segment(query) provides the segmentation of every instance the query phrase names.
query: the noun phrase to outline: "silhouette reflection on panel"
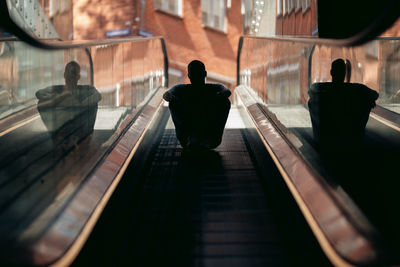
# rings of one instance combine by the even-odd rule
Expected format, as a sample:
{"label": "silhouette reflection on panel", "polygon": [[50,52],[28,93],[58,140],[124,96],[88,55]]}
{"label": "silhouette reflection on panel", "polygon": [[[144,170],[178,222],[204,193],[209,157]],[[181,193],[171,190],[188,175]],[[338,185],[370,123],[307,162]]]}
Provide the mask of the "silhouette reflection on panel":
{"label": "silhouette reflection on panel", "polygon": [[[380,94],[364,85],[357,83],[344,82],[346,74],[346,65],[343,59],[337,59],[332,62],[331,70],[332,82],[313,83],[309,91],[309,97],[308,105],[313,129],[314,139],[320,146],[323,151],[340,150],[347,150],[355,148],[361,143],[364,137],[365,127],[369,117],[370,110],[376,105],[375,102]],[[347,71],[348,76],[347,81],[350,81],[350,70]]]}
{"label": "silhouette reflection on panel", "polygon": [[169,107],[175,127],[177,137],[182,147],[189,149],[211,149],[215,148],[221,143],[223,132],[229,112],[231,104],[228,98],[232,93],[222,85],[205,83],[207,73],[204,65],[201,61],[195,60],[188,64],[188,74],[191,84],[180,84],[175,86],[164,94],[164,99],[169,102]]}
{"label": "silhouette reflection on panel", "polygon": [[65,150],[73,148],[80,141],[92,133],[96,117],[98,107],[98,103],[101,99],[101,94],[92,85],[77,85],[80,78],[80,67],[77,62],[71,61],[66,65],[64,75],[65,85],[54,85],[40,90],[36,92],[36,96],[39,100],[38,104],[38,108],[41,118],[48,130],[56,147],[60,147]]}

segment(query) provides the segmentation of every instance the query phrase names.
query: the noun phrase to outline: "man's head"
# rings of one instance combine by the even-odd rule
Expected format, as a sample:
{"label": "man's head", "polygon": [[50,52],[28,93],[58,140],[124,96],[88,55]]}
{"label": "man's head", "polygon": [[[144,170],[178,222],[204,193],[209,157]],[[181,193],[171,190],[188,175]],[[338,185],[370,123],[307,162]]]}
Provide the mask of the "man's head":
{"label": "man's head", "polygon": [[72,61],[68,63],[65,68],[64,76],[66,83],[71,84],[77,84],[77,83],[80,78],[80,67],[78,63],[74,61]]}
{"label": "man's head", "polygon": [[346,72],[346,65],[343,59],[337,59],[332,62],[331,69],[330,73],[332,77],[332,81],[335,82],[343,83],[345,78]]}
{"label": "man's head", "polygon": [[188,66],[188,76],[192,84],[203,84],[205,83],[205,79],[207,75],[207,73],[205,69],[205,65],[200,61],[198,60],[194,60],[190,62]]}

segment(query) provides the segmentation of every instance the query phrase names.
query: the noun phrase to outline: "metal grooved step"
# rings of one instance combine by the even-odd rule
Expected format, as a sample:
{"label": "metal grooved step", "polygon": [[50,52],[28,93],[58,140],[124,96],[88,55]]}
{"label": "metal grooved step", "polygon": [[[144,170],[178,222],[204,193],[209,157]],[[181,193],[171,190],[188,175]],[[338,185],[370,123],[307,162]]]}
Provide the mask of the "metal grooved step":
{"label": "metal grooved step", "polygon": [[224,135],[223,142],[215,151],[201,152],[184,152],[177,143],[174,129],[166,129],[157,148],[149,171],[140,197],[136,216],[137,220],[132,227],[131,242],[121,258],[138,266],[157,266],[158,262],[164,266],[281,266],[286,266],[288,257],[277,233],[277,228],[256,170],[246,146],[240,129],[226,129]]}

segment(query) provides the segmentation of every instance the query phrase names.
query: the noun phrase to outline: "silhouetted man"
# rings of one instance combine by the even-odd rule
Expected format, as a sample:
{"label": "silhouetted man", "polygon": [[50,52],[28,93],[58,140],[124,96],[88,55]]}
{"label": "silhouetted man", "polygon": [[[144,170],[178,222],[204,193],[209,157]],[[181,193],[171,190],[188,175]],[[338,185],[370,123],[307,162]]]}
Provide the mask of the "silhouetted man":
{"label": "silhouetted man", "polygon": [[363,138],[366,124],[368,120],[370,111],[376,105],[375,102],[380,94],[364,85],[356,83],[345,83],[346,69],[346,64],[342,59],[338,59],[332,62],[331,70],[332,82],[318,83],[314,83],[309,90],[309,94],[310,98],[308,104],[313,127],[314,139],[323,146],[334,147],[341,146],[341,147],[357,145]]}
{"label": "silhouetted man", "polygon": [[[49,131],[55,143],[58,144],[68,137],[73,137],[73,139],[81,139],[91,133],[93,129],[97,113],[98,103],[102,98],[100,93],[92,85],[77,85],[80,78],[80,67],[77,62],[71,61],[66,65],[64,73],[65,85],[55,85],[37,91],[36,96],[39,100],[38,105],[38,109],[42,119]],[[72,140],[76,144],[80,140]]]}
{"label": "silhouetted man", "polygon": [[164,94],[164,99],[169,102],[169,106],[175,127],[177,137],[183,148],[195,148],[212,149],[216,147],[221,143],[223,132],[230,108],[230,102],[228,98],[232,93],[222,85],[205,83],[207,73],[204,65],[201,61],[195,60],[188,64],[188,74],[191,84],[184,84],[176,85]]}

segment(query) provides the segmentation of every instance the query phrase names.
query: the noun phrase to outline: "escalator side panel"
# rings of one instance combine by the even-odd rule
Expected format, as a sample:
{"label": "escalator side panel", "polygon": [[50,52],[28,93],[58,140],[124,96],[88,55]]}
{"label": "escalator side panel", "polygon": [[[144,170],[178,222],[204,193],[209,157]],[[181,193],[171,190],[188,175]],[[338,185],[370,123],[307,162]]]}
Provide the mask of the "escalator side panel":
{"label": "escalator side panel", "polygon": [[[14,264],[22,264],[21,260],[33,261],[34,265],[46,265],[52,263],[54,264],[67,265],[76,257],[91,231],[105,206],[114,191],[140,143],[149,127],[159,112],[161,107],[163,90],[158,90],[153,97],[140,113],[139,110],[136,118],[133,123],[122,136],[104,160],[102,160],[81,186],[70,202],[66,206],[64,210],[37,240],[30,244],[29,251],[30,256],[26,259],[19,259],[17,263],[13,258]],[[135,113],[131,115],[135,118]]]}
{"label": "escalator side panel", "polygon": [[[379,260],[385,259],[385,256],[371,237],[360,229],[351,220],[341,207],[332,196],[334,192],[330,190],[325,181],[309,167],[295,149],[290,146],[283,133],[274,126],[274,124],[263,111],[255,99],[251,97],[244,86],[239,86],[236,91],[241,101],[256,125],[258,132],[284,179],[321,246],[334,265],[365,264],[370,264]],[[348,244],[342,247],[341,244]]]}

